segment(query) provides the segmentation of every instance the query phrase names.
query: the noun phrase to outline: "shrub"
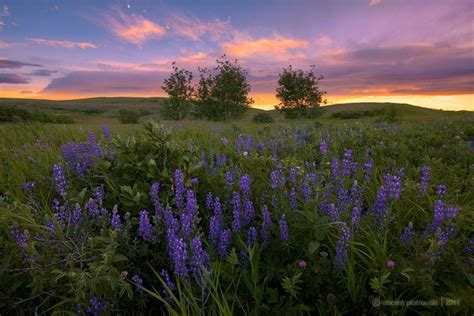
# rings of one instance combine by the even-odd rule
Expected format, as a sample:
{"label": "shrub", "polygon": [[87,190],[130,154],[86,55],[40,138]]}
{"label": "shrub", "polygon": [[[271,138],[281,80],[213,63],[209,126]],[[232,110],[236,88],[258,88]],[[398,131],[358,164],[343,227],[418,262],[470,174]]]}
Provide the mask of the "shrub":
{"label": "shrub", "polygon": [[73,119],[67,116],[61,115],[55,115],[40,111],[31,111],[12,106],[2,106],[0,109],[0,122],[35,122],[48,123],[65,124],[74,123]]}
{"label": "shrub", "polygon": [[252,120],[255,123],[270,123],[274,122],[273,116],[272,118],[268,113],[257,113],[259,114],[255,114]]}
{"label": "shrub", "polygon": [[118,117],[119,121],[123,124],[134,124],[138,123],[138,122],[140,115],[138,112],[129,110],[120,110],[118,113]]}

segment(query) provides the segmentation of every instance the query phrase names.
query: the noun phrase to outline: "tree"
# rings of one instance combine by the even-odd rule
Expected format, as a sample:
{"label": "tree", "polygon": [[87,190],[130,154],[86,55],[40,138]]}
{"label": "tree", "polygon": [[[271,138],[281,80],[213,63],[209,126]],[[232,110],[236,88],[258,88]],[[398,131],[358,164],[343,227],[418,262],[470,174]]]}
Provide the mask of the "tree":
{"label": "tree", "polygon": [[279,74],[278,86],[276,90],[276,96],[281,102],[276,108],[283,112],[287,118],[298,118],[311,116],[320,105],[322,101],[322,96],[327,92],[320,91],[318,85],[323,76],[316,77],[314,70],[315,66],[311,66],[311,70],[306,72],[300,69],[293,69],[290,64],[288,68],[284,68],[282,73]]}
{"label": "tree", "polygon": [[124,124],[134,124],[138,123],[138,122],[140,115],[138,112],[134,111],[127,110],[121,109],[123,110],[119,110],[118,114],[118,118],[121,123]]}
{"label": "tree", "polygon": [[165,79],[162,88],[168,95],[168,98],[165,102],[161,110],[162,115],[167,119],[180,120],[184,119],[192,106],[192,98],[194,94],[194,89],[192,85],[193,73],[185,69],[181,69],[177,67],[175,62],[172,63],[173,71],[169,78]]}
{"label": "tree", "polygon": [[248,108],[253,101],[248,95],[250,91],[250,86],[247,81],[246,77],[247,73],[238,63],[238,61],[230,62],[224,54],[219,61],[217,59],[217,65],[214,69],[215,74],[211,73],[207,68],[200,68],[200,79],[197,90],[196,97],[198,104],[197,116],[205,117],[212,120],[227,120],[240,117]]}

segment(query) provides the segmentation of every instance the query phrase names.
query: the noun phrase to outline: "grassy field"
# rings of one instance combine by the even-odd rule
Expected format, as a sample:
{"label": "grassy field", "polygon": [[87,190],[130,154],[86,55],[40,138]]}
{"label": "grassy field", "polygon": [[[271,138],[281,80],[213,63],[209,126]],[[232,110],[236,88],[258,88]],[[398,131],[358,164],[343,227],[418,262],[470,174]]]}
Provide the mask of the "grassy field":
{"label": "grassy field", "polygon": [[[252,116],[262,110],[251,109],[241,120],[224,123],[189,120],[174,122],[159,120],[159,106],[163,99],[98,98],[72,101],[43,101],[0,99],[0,106],[11,105],[71,116],[75,124],[11,123],[0,124],[0,310],[8,314],[110,314],[237,315],[451,314],[470,315],[474,304],[474,113],[438,111],[408,105],[367,103],[327,106],[324,116],[313,120],[285,120],[277,111],[270,111],[276,122],[271,124],[251,123]],[[332,117],[335,112],[362,111],[393,107],[397,114],[394,122],[387,122],[384,115],[347,119]],[[124,108],[142,111],[141,124],[125,125],[117,123],[117,111]]]}

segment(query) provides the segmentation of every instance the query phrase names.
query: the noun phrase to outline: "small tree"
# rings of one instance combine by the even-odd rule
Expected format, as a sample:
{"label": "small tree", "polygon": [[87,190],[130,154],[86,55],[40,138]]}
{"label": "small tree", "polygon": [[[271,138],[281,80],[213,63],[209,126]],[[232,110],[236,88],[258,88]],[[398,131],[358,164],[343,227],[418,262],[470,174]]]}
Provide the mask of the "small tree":
{"label": "small tree", "polygon": [[118,114],[118,118],[121,123],[124,124],[133,124],[138,123],[138,122],[140,115],[139,113],[135,111],[125,110],[119,110]]}
{"label": "small tree", "polygon": [[215,75],[210,72],[207,68],[200,69],[200,79],[196,95],[198,102],[198,115],[205,117],[212,120],[227,120],[233,118],[237,118],[243,115],[253,101],[248,95],[251,90],[246,78],[247,72],[238,64],[237,60],[230,62],[224,54],[221,59],[216,61],[217,65],[214,69]]}
{"label": "small tree", "polygon": [[296,118],[307,117],[311,110],[312,109],[319,107],[322,101],[322,97],[325,93],[324,91],[320,91],[318,85],[323,76],[316,77],[314,70],[315,66],[311,66],[311,70],[306,72],[300,69],[293,69],[290,64],[288,68],[284,68],[282,73],[279,75],[278,86],[276,90],[276,96],[280,101],[280,105],[275,107],[285,114],[285,117],[290,118]]}
{"label": "small tree", "polygon": [[168,95],[168,98],[165,102],[161,110],[162,115],[167,119],[180,120],[184,119],[192,106],[192,97],[194,94],[194,89],[192,85],[193,73],[187,70],[178,68],[175,62],[172,63],[173,71],[169,78],[165,79],[162,88]]}

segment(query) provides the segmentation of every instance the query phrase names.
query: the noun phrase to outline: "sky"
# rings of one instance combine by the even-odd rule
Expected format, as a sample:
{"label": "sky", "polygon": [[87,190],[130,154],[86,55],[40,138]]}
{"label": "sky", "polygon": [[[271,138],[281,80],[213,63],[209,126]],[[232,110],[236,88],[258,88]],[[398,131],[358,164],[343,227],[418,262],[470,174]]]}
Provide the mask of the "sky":
{"label": "sky", "polygon": [[288,65],[307,70],[313,65],[324,78],[319,84],[326,93],[327,104],[351,102],[397,102],[448,110],[474,110],[474,2],[470,0],[291,0],[232,0],[220,1],[100,0],[66,1],[42,0],[0,0],[0,97],[51,99],[71,99],[102,96],[166,96],[161,87],[164,79],[170,74],[172,62],[193,72],[196,79],[198,67],[213,67],[217,58],[224,54],[237,59],[247,72],[255,107],[269,109],[278,103],[275,93],[279,72]]}

